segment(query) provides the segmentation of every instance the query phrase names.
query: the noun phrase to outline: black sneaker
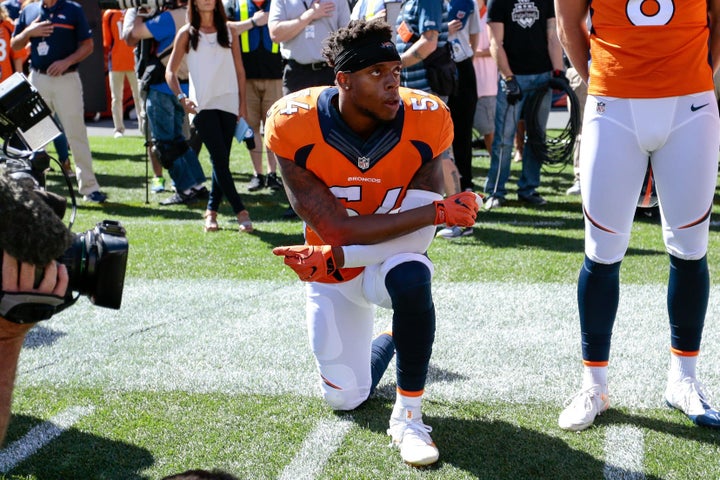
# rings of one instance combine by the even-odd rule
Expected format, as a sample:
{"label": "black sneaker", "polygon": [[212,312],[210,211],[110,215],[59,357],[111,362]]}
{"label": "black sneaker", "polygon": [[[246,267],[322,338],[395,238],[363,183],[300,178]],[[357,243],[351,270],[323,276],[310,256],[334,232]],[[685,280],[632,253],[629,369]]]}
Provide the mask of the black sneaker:
{"label": "black sneaker", "polygon": [[170,197],[165,200],[160,202],[160,205],[167,206],[171,205],[186,204],[192,202],[196,198],[194,190],[189,194],[185,194],[181,192],[177,192]]}
{"label": "black sneaker", "polygon": [[248,191],[252,191],[251,192],[259,190],[265,187],[265,176],[261,174],[253,175],[248,185]]}
{"label": "black sneaker", "polygon": [[266,179],[266,187],[272,190],[279,190],[283,188],[282,180],[274,173],[268,173]]}
{"label": "black sneaker", "polygon": [[530,195],[518,195],[518,199],[523,202],[531,205],[538,206],[542,206],[547,204],[546,200],[536,192],[534,192]]}
{"label": "black sneaker", "polygon": [[209,190],[204,185],[199,188],[192,188],[193,196],[195,198],[206,200],[209,198]]}

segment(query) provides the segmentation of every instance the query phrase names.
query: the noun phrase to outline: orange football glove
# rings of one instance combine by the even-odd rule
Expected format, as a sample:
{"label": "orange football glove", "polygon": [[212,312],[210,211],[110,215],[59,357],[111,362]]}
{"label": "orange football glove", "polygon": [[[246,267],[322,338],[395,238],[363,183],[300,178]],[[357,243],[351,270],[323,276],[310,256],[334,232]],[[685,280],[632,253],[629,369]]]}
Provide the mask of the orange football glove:
{"label": "orange football glove", "polygon": [[450,196],[443,200],[433,202],[436,209],[436,216],[434,221],[434,225],[444,224],[449,227],[455,226],[470,227],[474,225],[479,207],[477,196],[474,192],[466,191]]}
{"label": "orange football glove", "polygon": [[283,262],[295,271],[301,281],[316,281],[331,275],[337,270],[336,263],[332,251],[332,247],[328,245],[317,246],[313,245],[299,245],[297,246],[287,246],[277,247],[273,249],[273,254],[286,257]]}

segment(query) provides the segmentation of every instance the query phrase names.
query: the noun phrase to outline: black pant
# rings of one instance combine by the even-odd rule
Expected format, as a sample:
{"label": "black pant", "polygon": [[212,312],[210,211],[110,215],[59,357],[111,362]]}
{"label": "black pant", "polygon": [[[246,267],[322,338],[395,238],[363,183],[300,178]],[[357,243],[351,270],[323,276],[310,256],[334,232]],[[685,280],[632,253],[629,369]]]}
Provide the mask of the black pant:
{"label": "black pant", "polygon": [[317,86],[330,86],[334,85],[335,74],[333,69],[329,66],[319,67],[316,63],[314,68],[310,65],[306,65],[300,64],[289,59],[285,64],[283,72],[283,95],[307,88]]}
{"label": "black pant", "polygon": [[207,208],[208,210],[217,211],[225,194],[235,214],[245,209],[243,202],[236,189],[229,166],[230,152],[238,116],[225,111],[212,109],[210,110],[201,110],[195,118],[194,122],[201,139],[208,150],[213,168],[212,175],[212,185]]}
{"label": "black pant", "polygon": [[477,89],[475,72],[472,62],[472,57],[457,63],[459,84],[456,94],[449,97],[448,104],[454,126],[454,139],[452,144],[455,163],[461,176],[460,181],[462,190],[473,188],[472,179],[472,131],[477,99]]}

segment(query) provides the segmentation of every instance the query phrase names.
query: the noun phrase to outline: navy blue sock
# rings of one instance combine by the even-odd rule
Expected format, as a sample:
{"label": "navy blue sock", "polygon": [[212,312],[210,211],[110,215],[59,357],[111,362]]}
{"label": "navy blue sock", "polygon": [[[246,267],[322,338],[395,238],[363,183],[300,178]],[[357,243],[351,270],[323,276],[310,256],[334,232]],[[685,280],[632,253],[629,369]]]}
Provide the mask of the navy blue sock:
{"label": "navy blue sock", "polygon": [[401,390],[416,392],[424,390],[435,331],[435,311],[431,291],[431,275],[427,266],[420,262],[413,261],[400,264],[392,269],[386,276],[385,282],[392,301],[393,311],[393,337],[396,349],[397,385]]}
{"label": "navy blue sock", "polygon": [[688,352],[699,351],[709,296],[709,274],[706,256],[698,260],[683,260],[670,255],[670,266],[667,299],[671,336],[671,345],[673,349]]}
{"label": "navy blue sock", "polygon": [[370,395],[372,395],[381,379],[395,353],[395,347],[392,335],[388,333],[382,333],[373,340],[371,354],[371,376],[372,382],[371,384]]}
{"label": "navy blue sock", "polygon": [[619,303],[619,274],[621,262],[610,264],[600,264],[585,257],[584,262],[579,274],[577,294],[582,338],[582,359],[589,362],[607,362],[609,358],[612,331]]}

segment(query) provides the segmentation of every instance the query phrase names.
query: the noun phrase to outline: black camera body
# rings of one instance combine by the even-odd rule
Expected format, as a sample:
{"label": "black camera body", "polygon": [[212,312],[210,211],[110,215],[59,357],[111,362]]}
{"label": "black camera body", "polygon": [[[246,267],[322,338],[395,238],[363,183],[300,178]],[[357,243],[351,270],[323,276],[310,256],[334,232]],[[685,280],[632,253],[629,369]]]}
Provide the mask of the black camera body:
{"label": "black camera body", "polygon": [[[74,303],[73,292],[88,296],[95,305],[108,308],[119,309],[121,304],[129,245],[125,230],[119,222],[111,220],[104,220],[91,229],[79,234],[70,233],[72,238],[69,246],[57,260],[67,267],[69,278],[69,284],[65,299],[66,303]],[[55,216],[62,220],[66,207],[66,199],[45,190],[45,171],[49,165],[49,156],[43,151],[34,152],[13,150],[10,156],[7,151],[0,154],[0,163],[4,163],[7,180],[3,179],[0,188],[6,189],[21,189],[25,192],[16,192],[15,196],[22,195],[28,196],[37,195],[51,208]],[[46,232],[25,233],[25,237],[32,236],[42,237]],[[21,221],[16,221],[18,231],[27,228]],[[11,252],[12,250],[0,242],[0,247]],[[13,205],[3,205],[7,209],[11,209]],[[57,243],[54,237],[47,241]],[[17,257],[21,262],[29,259]],[[44,228],[40,226],[34,226],[35,230]],[[19,209],[27,205],[18,205]],[[24,212],[18,212],[22,217]]]}
{"label": "black camera body", "polygon": [[144,8],[155,11],[178,8],[177,0],[98,0],[98,2],[100,9],[118,9],[122,10],[130,8]]}

